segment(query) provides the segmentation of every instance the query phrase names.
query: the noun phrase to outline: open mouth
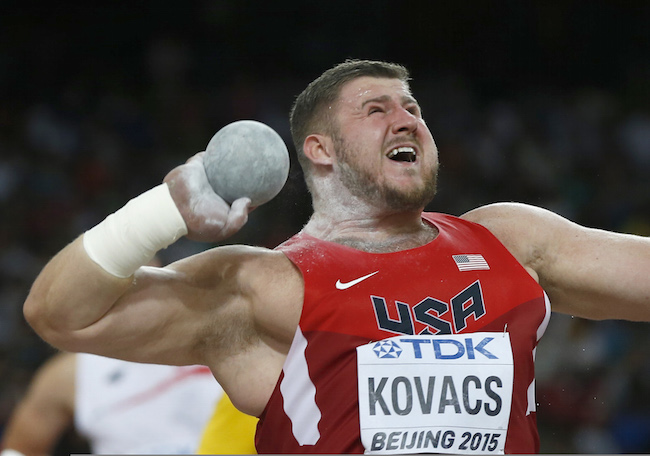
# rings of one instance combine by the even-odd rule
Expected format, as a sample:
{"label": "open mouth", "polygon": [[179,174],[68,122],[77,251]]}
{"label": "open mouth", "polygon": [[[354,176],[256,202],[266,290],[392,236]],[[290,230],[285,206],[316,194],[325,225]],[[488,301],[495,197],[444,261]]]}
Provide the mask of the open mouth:
{"label": "open mouth", "polygon": [[416,152],[414,148],[409,146],[405,146],[403,147],[399,147],[391,150],[387,156],[390,160],[405,162],[415,162],[417,157]]}

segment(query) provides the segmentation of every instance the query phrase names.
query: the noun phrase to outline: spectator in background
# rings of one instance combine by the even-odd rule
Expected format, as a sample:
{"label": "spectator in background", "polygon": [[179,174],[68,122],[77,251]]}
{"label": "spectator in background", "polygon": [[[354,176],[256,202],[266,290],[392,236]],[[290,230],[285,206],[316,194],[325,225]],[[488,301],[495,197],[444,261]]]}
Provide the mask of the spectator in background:
{"label": "spectator in background", "polygon": [[[25,398],[17,405],[2,439],[3,456],[35,456],[51,454],[64,432],[72,425],[87,441],[93,454],[192,454],[197,451],[203,430],[218,402],[227,398],[207,367],[201,366],[172,366],[134,363],[87,354],[59,353],[52,358],[37,372]],[[238,429],[219,429],[224,433],[211,436],[211,449],[224,449],[224,454],[231,454],[228,450],[241,448],[243,444],[253,445],[254,423],[243,428],[237,420]],[[239,412],[231,411],[228,416],[236,421]]]}

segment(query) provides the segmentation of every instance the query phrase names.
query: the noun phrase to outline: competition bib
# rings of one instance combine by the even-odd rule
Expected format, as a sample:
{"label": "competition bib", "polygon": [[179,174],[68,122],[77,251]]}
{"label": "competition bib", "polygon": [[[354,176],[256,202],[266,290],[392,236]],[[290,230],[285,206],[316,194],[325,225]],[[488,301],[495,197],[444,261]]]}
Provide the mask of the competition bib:
{"label": "competition bib", "polygon": [[361,438],[366,454],[439,453],[468,454],[503,454],[512,400],[513,376],[513,358],[509,333],[480,332],[454,335],[398,336],[357,347]]}

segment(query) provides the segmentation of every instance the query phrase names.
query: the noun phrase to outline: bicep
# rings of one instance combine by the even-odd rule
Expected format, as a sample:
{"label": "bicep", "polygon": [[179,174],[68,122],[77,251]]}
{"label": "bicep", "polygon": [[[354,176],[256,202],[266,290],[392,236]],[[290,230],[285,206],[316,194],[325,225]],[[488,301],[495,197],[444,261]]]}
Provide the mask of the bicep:
{"label": "bicep", "polygon": [[224,295],[219,297],[219,288],[216,282],[209,287],[204,288],[196,284],[189,267],[171,266],[164,268],[142,267],[135,273],[133,286],[128,289],[102,317],[93,324],[77,332],[79,347],[83,351],[130,361],[166,364],[199,364],[203,362],[199,352],[200,339],[215,318],[219,308],[225,306],[230,297]]}
{"label": "bicep", "polygon": [[[131,361],[165,364],[206,364],[206,352],[219,351],[224,342],[232,337],[236,340],[249,329],[252,323],[250,302],[245,292],[246,284],[242,282],[241,271],[247,262],[255,261],[255,253],[241,248],[222,247],[209,250],[174,263],[164,268],[142,267],[135,274],[132,286],[117,300],[110,310],[93,324],[78,332],[79,344],[83,351]],[[244,336],[245,343],[252,339]],[[235,349],[246,349],[243,345]]]}
{"label": "bicep", "polygon": [[546,209],[515,203],[500,203],[483,207],[462,216],[486,227],[501,241],[522,265],[531,272],[548,294],[554,311],[592,319],[608,319],[650,320],[650,283],[647,279],[647,274],[650,269],[650,239],[584,227]]}
{"label": "bicep", "polygon": [[567,221],[559,221],[555,233],[549,241],[551,245],[546,250],[546,258],[539,266],[540,282],[550,295],[553,310],[586,318],[599,319],[609,318],[642,321],[650,321],[650,283],[647,279],[647,275],[650,270],[650,239],[642,237],[582,227]]}

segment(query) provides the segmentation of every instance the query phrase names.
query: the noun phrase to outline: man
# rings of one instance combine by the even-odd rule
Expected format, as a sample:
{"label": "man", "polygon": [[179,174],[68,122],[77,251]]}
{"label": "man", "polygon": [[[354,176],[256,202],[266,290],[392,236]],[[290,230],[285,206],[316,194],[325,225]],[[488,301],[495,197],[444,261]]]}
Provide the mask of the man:
{"label": "man", "polygon": [[[51,454],[65,431],[73,426],[79,435],[85,438],[93,454],[191,454],[197,451],[202,433],[211,416],[218,402],[228,405],[228,400],[208,369],[203,366],[175,366],[135,363],[88,354],[60,353],[48,360],[37,372],[25,396],[17,406],[2,437],[3,453],[32,456]],[[235,444],[247,449],[253,446],[254,425],[245,424],[238,416],[247,417],[240,412],[227,414],[240,424],[235,428],[215,430],[211,449],[233,449]],[[242,434],[240,438],[233,438],[231,431]],[[223,454],[233,454],[230,450]]]}
{"label": "man", "polygon": [[348,61],[325,72],[298,97],[291,114],[292,133],[313,201],[314,213],[302,232],[274,250],[242,246],[219,247],[182,260],[162,269],[140,267],[148,258],[183,235],[195,240],[224,240],[246,224],[250,201],[243,197],[229,206],[209,189],[200,153],[170,172],[162,185],[144,193],[62,250],[39,275],[24,306],[27,319],[44,339],[67,350],[83,350],[136,361],[208,365],[237,408],[260,418],[256,439],[258,452],[381,453],[522,453],[538,451],[534,394],[534,351],[550,314],[547,292],[554,310],[588,318],[650,319],[650,286],[645,278],[650,267],[650,240],[584,228],[545,210],[519,204],[496,204],[474,210],[459,218],[422,212],[435,193],[438,158],[436,145],[409,87],[407,70],[398,65],[367,61]]}

